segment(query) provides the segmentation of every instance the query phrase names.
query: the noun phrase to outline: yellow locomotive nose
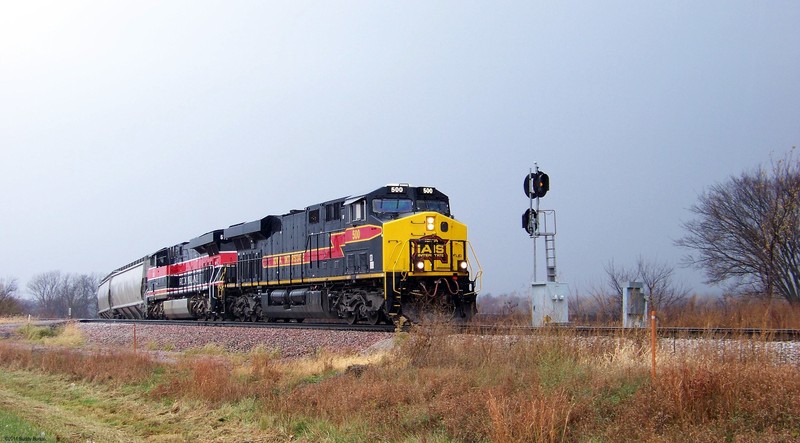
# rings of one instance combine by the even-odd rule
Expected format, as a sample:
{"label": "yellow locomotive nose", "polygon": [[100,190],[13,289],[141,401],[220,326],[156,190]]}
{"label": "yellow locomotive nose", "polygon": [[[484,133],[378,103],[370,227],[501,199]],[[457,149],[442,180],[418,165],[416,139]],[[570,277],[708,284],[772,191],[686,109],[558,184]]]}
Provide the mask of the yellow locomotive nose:
{"label": "yellow locomotive nose", "polygon": [[465,225],[439,213],[427,212],[412,215],[384,223],[384,264],[386,272],[405,272],[450,275],[454,272],[463,273],[468,272],[467,253],[467,229]]}
{"label": "yellow locomotive nose", "polygon": [[428,211],[412,214],[383,223],[383,262],[386,275],[385,292],[387,299],[398,312],[413,317],[413,313],[423,310],[417,303],[424,305],[432,303],[447,306],[452,303],[461,318],[469,318],[474,312],[474,303],[478,288],[476,283],[480,281],[481,272],[476,257],[469,244],[466,225],[442,213]]}

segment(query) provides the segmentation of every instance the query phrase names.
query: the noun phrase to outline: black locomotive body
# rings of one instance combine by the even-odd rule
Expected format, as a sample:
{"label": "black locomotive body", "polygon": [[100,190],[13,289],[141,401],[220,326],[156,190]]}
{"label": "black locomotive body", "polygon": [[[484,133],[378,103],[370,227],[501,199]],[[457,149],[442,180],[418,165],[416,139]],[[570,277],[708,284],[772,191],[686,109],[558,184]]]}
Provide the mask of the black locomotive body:
{"label": "black locomotive body", "polygon": [[343,319],[351,323],[362,321],[372,323],[395,321],[405,317],[417,320],[428,313],[439,312],[461,319],[470,319],[474,313],[480,268],[467,238],[467,226],[451,217],[448,197],[432,187],[416,187],[401,184],[385,186],[367,194],[336,199],[277,216],[273,216],[212,231],[183,243],[162,249],[110,274],[99,286],[98,297],[101,317],[192,319],[231,319],[243,321],[264,321],[318,319]]}

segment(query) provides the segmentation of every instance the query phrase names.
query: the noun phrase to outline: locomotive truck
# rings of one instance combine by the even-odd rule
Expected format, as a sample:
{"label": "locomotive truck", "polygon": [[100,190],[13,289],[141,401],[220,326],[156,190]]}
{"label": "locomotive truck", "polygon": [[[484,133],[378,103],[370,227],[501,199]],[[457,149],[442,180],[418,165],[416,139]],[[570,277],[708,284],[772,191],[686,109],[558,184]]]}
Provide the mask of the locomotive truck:
{"label": "locomotive truck", "polygon": [[365,194],[338,198],[280,215],[269,215],[261,219],[211,231],[185,242],[160,249],[112,272],[100,282],[97,294],[100,318],[233,320],[238,321],[302,321],[306,319],[337,319],[351,323],[396,323],[403,319],[418,322],[431,313],[467,321],[473,316],[482,273],[479,263],[467,236],[467,226],[451,216],[449,197],[433,187],[417,187],[394,183]]}

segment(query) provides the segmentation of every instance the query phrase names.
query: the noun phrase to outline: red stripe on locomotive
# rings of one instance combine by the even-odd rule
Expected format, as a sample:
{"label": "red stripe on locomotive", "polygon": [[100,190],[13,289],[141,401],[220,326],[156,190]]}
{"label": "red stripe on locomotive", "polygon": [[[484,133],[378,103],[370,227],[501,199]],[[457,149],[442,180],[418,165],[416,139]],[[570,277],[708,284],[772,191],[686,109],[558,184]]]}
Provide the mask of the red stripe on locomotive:
{"label": "red stripe on locomotive", "polygon": [[217,255],[200,257],[187,261],[160,267],[147,269],[147,278],[151,279],[168,276],[178,275],[203,269],[209,267],[216,267],[226,265],[234,265],[237,261],[237,252],[222,252]]}
{"label": "red stripe on locomotive", "polygon": [[333,259],[345,258],[343,248],[346,244],[371,240],[382,234],[382,227],[371,225],[358,226],[360,227],[349,228],[342,232],[331,234],[330,239],[330,246],[303,252],[296,252],[262,257],[262,268],[268,268],[309,263],[313,261],[323,261]]}

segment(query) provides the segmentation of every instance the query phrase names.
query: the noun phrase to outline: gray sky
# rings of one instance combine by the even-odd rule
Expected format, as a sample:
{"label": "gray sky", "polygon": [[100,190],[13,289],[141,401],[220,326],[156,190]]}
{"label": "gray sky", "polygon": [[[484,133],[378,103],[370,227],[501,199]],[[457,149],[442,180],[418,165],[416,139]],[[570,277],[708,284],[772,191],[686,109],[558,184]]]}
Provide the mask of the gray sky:
{"label": "gray sky", "polygon": [[[558,211],[557,255],[560,278],[579,291],[603,280],[603,264],[632,265],[638,255],[675,265],[685,252],[673,246],[690,207],[706,187],[781,156],[800,142],[800,1],[557,1],[421,1],[219,2],[0,1],[0,208],[0,278],[17,277],[22,287],[32,275],[51,270],[106,273],[147,253],[221,227],[398,182],[435,186],[450,196],[454,215],[469,225],[471,238],[484,269],[484,291],[495,294],[524,289],[532,276],[532,244],[519,221],[528,203],[521,182],[535,161],[551,178],[551,189],[540,206]],[[699,291],[708,291],[698,270],[678,269],[678,280]]]}

